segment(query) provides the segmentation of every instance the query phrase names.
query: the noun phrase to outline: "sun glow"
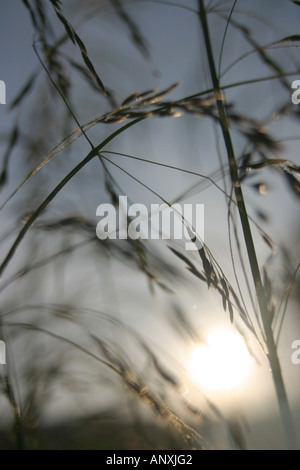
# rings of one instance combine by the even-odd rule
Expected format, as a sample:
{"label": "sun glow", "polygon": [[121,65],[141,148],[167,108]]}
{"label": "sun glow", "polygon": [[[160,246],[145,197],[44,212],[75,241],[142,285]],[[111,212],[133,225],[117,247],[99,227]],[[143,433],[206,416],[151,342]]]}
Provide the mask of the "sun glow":
{"label": "sun glow", "polygon": [[244,341],[238,333],[224,329],[222,330],[213,330],[208,333],[206,337],[206,343],[200,346],[195,347],[192,353],[190,368],[191,379],[198,384],[201,388],[214,391],[232,390],[240,387],[246,380],[249,375],[252,360]]}

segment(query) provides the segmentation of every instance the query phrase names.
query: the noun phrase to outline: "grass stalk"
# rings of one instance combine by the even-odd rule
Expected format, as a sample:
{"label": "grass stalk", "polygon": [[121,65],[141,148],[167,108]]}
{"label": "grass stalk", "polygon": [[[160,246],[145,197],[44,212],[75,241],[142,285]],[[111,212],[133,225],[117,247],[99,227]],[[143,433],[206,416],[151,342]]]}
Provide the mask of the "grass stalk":
{"label": "grass stalk", "polygon": [[51,202],[70,180],[77,174],[94,158],[98,156],[103,147],[121,133],[146,118],[141,116],[118,129],[97,146],[93,148],[83,160],[65,176],[53,190],[44,200],[39,206],[29,217],[16,238],[3,262],[0,266],[0,282],[3,273],[13,257],[21,242],[30,228]]}
{"label": "grass stalk", "polygon": [[238,169],[230,133],[228,120],[224,103],[224,97],[217,73],[212,48],[204,0],[198,0],[198,12],[204,38],[207,57],[217,105],[221,128],[227,153],[231,179],[234,190],[244,238],[254,284],[262,322],[266,344],[268,351],[267,355],[273,379],[279,408],[288,448],[293,449],[297,449],[297,440],[294,428],[283,378],[272,328],[270,314],[268,310],[267,301],[264,288],[261,277],[257,257],[242,189],[239,178]]}
{"label": "grass stalk", "polygon": [[24,441],[22,427],[22,417],[20,408],[18,405],[12,385],[8,375],[6,375],[4,379],[5,387],[5,391],[12,408],[15,423],[14,426],[15,436],[16,450],[24,450]]}

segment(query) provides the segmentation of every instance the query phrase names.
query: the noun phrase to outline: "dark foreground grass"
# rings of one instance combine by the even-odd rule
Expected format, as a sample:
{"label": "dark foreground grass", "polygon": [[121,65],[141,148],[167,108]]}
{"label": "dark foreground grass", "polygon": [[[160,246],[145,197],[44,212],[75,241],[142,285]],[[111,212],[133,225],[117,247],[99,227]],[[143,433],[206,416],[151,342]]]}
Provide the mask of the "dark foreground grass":
{"label": "dark foreground grass", "polygon": [[[246,199],[247,189],[263,193],[265,172],[276,172],[285,183],[284,189],[298,201],[300,196],[299,165],[286,157],[282,139],[275,138],[271,132],[274,119],[298,123],[300,110],[291,103],[289,78],[300,74],[297,52],[300,36],[293,33],[262,45],[247,24],[236,18],[243,10],[243,2],[197,2],[197,8],[170,2],[151,2],[156,8],[165,3],[171,8],[184,8],[197,19],[201,36],[201,61],[209,81],[198,83],[195,93],[182,94],[176,76],[170,86],[162,89],[141,87],[141,92],[132,91],[126,98],[120,99],[121,90],[111,90],[101,75],[102,63],[94,60],[79,30],[66,15],[63,2],[55,0],[46,1],[22,1],[32,23],[37,67],[9,106],[14,120],[3,157],[0,183],[2,191],[0,209],[5,223],[8,208],[15,207],[12,232],[3,229],[0,294],[3,300],[0,321],[0,338],[7,342],[8,363],[1,373],[1,390],[5,411],[9,409],[13,416],[11,431],[3,435],[2,448],[98,448],[105,449],[162,448],[186,448],[209,449],[218,444],[209,431],[217,422],[227,434],[227,447],[245,448],[243,419],[232,422],[199,390],[203,406],[186,402],[184,378],[173,370],[171,361],[163,362],[155,348],[147,343],[117,312],[123,311],[117,300],[124,280],[112,275],[115,260],[133,268],[132,276],[141,271],[153,294],[161,291],[174,298],[179,287],[193,280],[219,298],[226,317],[248,342],[249,336],[263,352],[272,375],[287,446],[294,450],[298,445],[278,351],[278,344],[289,301],[298,278],[299,261],[291,262],[288,246],[282,249],[285,259],[289,259],[289,271],[278,303],[277,286],[268,271],[268,263],[259,259],[257,245],[263,242],[270,253],[275,249],[275,243],[265,229],[266,214],[262,210],[250,213]],[[99,241],[95,232],[96,222],[90,215],[90,207],[80,215],[59,204],[69,188],[76,184],[77,193],[87,195],[94,183],[101,200],[109,201],[118,209],[118,195],[131,193],[133,183],[169,206],[174,202],[165,196],[165,187],[150,183],[146,177],[138,177],[123,163],[128,161],[157,168],[157,173],[168,170],[170,175],[178,172],[198,180],[186,189],[180,188],[176,203],[209,187],[224,196],[224,213],[227,217],[228,264],[223,266],[217,259],[217,247],[202,243],[196,257],[184,252],[180,243],[165,248],[164,256],[141,239],[118,243],[113,240]],[[99,388],[114,376],[111,387],[123,396],[136,397],[137,401],[147,406],[162,425],[154,424],[139,427],[120,420],[113,424],[102,417],[50,427],[39,423],[51,391],[63,382],[72,384],[64,360],[72,367],[74,363],[70,350],[96,362]],[[192,170],[135,154],[135,140],[129,153],[125,138],[154,120],[181,118],[199,127],[200,143],[194,151],[195,160],[201,162],[203,142],[209,139],[198,123],[210,122],[220,169],[213,173]],[[240,111],[239,102],[228,102],[226,93],[275,81],[280,87],[280,96],[262,119],[254,118],[247,109]],[[151,50],[141,28],[130,13],[136,2],[107,1],[109,13],[114,13],[151,69]],[[84,124],[73,93],[75,86],[70,78],[73,73],[102,100],[94,117]],[[96,259],[100,261],[97,272],[100,280],[94,309],[81,304],[82,293],[72,304],[73,286],[77,282],[78,292],[89,292],[92,275],[81,272],[84,264],[78,252],[87,246],[92,250],[85,260],[89,268]],[[226,83],[224,77],[253,54],[258,57],[257,77]],[[231,28],[245,41],[246,51],[223,68],[224,53]],[[198,331],[189,323],[188,316],[177,306],[172,313],[177,319],[180,333],[190,340],[199,341]],[[41,130],[28,133],[27,121],[18,110],[29,113],[30,105],[39,109]],[[9,168],[16,149],[29,156],[22,168],[23,179],[10,174]],[[88,4],[81,8],[83,24],[99,12],[106,11],[103,2]],[[48,113],[53,101],[56,107],[53,115],[64,132],[53,142]],[[19,341],[29,346],[30,363],[25,366],[13,355]],[[213,43],[210,23],[216,17],[221,23],[218,51]],[[173,404],[174,394],[181,405],[196,417],[198,426],[193,424]],[[284,47],[294,60],[291,69],[275,55]],[[51,96],[49,108],[43,109],[40,97],[39,81]],[[54,362],[34,361],[35,349]],[[188,271],[188,278],[171,263],[177,259]],[[90,167],[98,178],[86,180]],[[96,327],[89,324],[90,315],[98,319]],[[289,2],[289,7],[299,11],[298,2]],[[254,14],[260,23],[272,22]],[[57,270],[53,281],[49,272],[52,267]],[[56,281],[54,291],[43,289]],[[251,185],[253,175],[262,178]],[[58,353],[60,360],[51,356],[53,350]],[[27,281],[25,293],[19,285]],[[44,240],[54,249],[49,253]],[[143,302],[136,307],[143,314]],[[251,90],[248,100],[254,99]]]}

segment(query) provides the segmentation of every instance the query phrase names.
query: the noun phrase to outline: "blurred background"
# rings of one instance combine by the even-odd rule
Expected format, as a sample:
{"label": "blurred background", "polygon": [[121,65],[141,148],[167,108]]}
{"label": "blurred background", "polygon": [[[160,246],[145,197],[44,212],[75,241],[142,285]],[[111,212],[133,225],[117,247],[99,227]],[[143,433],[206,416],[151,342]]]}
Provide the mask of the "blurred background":
{"label": "blurred background", "polygon": [[[6,343],[7,365],[0,365],[0,448],[194,449],[207,448],[285,449],[286,445],[274,389],[261,335],[255,335],[239,313],[242,308],[259,332],[256,301],[237,211],[230,201],[232,190],[225,147],[212,101],[211,80],[196,1],[84,1],[1,1],[0,25],[0,79],[6,83],[6,105],[0,105],[1,195],[1,263],[5,260],[22,227],[49,194],[91,151],[90,143],[78,128],[98,119],[86,134],[95,147],[129,121],[105,123],[100,117],[119,107],[130,94],[162,91],[179,82],[175,90],[162,96],[158,103],[181,100],[189,104],[178,117],[155,114],[115,136],[103,149],[104,163],[96,157],[71,179],[34,221],[1,274],[0,339]],[[300,78],[299,37],[300,6],[288,0],[254,0],[222,1],[205,1],[215,58],[232,123],[231,133],[240,170],[261,160],[281,159],[290,162],[268,166],[243,174],[243,189],[260,266],[269,283],[274,311],[274,332],[297,437],[300,443],[299,365],[292,364],[292,343],[300,338],[298,261],[299,257],[299,108],[291,103],[292,81]],[[182,240],[100,240],[96,237],[97,205],[117,201],[118,195],[127,195],[129,203],[179,203],[205,204],[205,241],[211,261],[235,292],[233,319],[217,290],[185,268],[191,263],[203,274],[202,262],[197,252],[186,252]],[[207,97],[206,114],[195,110],[194,96]],[[71,40],[73,27],[82,43]],[[108,92],[104,97],[99,78]]]}

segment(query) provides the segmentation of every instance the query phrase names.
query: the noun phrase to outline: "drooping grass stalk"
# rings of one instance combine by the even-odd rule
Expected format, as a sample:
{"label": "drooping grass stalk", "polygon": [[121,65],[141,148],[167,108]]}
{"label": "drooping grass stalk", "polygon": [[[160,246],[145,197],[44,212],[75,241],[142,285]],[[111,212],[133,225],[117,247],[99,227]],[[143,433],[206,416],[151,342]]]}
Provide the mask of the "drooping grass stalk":
{"label": "drooping grass stalk", "polygon": [[16,436],[16,450],[24,450],[24,442],[22,426],[22,416],[20,408],[18,405],[12,385],[8,374],[4,377],[5,388],[5,392],[11,405],[13,411],[15,424],[14,428]]}
{"label": "drooping grass stalk", "polygon": [[146,118],[142,116],[126,124],[114,132],[96,147],[92,149],[84,159],[64,177],[48,196],[44,200],[39,206],[29,217],[15,240],[3,262],[0,266],[0,281],[3,273],[6,268],[13,257],[19,245],[28,231],[39,216],[48,206],[51,202],[70,180],[77,174],[94,158],[98,156],[103,147],[116,137],[118,135],[144,119]]}
{"label": "drooping grass stalk", "polygon": [[239,177],[236,159],[229,128],[229,123],[224,104],[224,91],[222,91],[216,69],[212,48],[204,0],[198,0],[199,16],[204,38],[207,57],[217,105],[220,123],[228,158],[231,179],[234,190],[246,248],[250,265],[261,317],[268,354],[267,355],[272,374],[281,417],[287,443],[289,449],[297,449],[297,441],[282,374],[271,324],[271,317],[268,309],[266,296],[260,273],[256,252],[242,190]]}

